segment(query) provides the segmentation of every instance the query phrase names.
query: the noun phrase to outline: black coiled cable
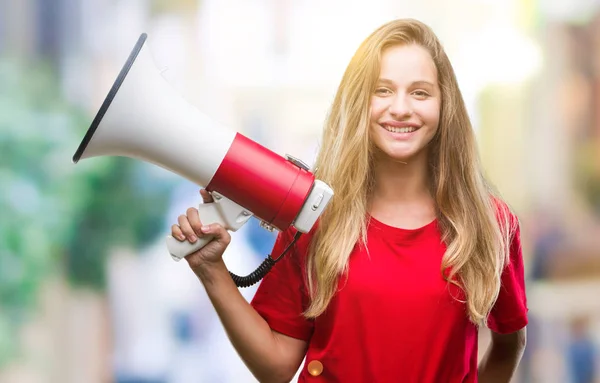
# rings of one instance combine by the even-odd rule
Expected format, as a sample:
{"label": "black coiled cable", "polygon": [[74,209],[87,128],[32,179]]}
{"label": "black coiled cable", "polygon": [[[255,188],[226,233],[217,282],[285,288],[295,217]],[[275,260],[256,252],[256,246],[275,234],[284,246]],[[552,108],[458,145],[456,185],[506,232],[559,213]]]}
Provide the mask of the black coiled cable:
{"label": "black coiled cable", "polygon": [[294,238],[288,246],[284,250],[278,258],[274,259],[269,255],[253,272],[246,276],[239,276],[229,271],[229,273],[235,283],[237,287],[245,288],[253,285],[260,281],[272,268],[278,261],[282,259],[284,255],[288,252],[302,234],[301,232],[296,232]]}

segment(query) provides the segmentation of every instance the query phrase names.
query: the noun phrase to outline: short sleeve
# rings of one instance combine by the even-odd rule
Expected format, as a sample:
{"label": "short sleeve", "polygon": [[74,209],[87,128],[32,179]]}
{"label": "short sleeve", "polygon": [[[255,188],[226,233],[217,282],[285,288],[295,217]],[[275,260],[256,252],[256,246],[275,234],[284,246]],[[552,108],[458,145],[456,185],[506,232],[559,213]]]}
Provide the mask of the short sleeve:
{"label": "short sleeve", "polygon": [[498,298],[488,318],[487,324],[490,329],[496,333],[505,334],[516,332],[526,326],[528,322],[527,314],[528,310],[524,278],[524,271],[520,232],[520,228],[517,222],[511,243],[510,250],[510,261],[503,271],[501,278],[501,286]]}
{"label": "short sleeve", "polygon": [[[307,341],[311,338],[313,328],[313,321],[305,318],[303,313],[308,303],[308,296],[304,280],[304,262],[306,254],[302,254],[305,248],[302,244],[304,238],[300,238],[294,247],[279,261],[273,267],[262,280],[252,300],[251,304],[255,309],[268,323],[271,329],[291,337]],[[289,230],[279,234],[275,242],[272,252],[272,257],[278,257],[293,239],[293,233]]]}

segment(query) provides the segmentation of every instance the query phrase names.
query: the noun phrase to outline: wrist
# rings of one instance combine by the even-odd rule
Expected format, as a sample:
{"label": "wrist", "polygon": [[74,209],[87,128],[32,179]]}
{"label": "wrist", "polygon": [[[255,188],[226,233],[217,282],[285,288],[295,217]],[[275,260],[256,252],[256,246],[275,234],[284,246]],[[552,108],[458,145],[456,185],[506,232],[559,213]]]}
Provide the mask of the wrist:
{"label": "wrist", "polygon": [[231,278],[229,274],[228,270],[223,260],[221,258],[219,261],[213,262],[204,262],[200,265],[193,268],[193,271],[205,286],[208,285],[213,284],[224,277]]}

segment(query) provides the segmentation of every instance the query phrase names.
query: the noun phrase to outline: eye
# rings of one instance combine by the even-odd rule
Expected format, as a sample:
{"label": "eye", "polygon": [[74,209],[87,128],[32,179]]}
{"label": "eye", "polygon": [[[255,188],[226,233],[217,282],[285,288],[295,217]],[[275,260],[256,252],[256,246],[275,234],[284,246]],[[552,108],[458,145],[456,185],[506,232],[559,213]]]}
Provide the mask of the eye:
{"label": "eye", "polygon": [[411,93],[419,98],[423,99],[431,96],[430,95],[428,92],[427,92],[423,90],[417,90]]}
{"label": "eye", "polygon": [[384,87],[379,87],[378,89],[377,87],[374,93],[377,95],[384,96],[389,95],[393,92],[389,89]]}

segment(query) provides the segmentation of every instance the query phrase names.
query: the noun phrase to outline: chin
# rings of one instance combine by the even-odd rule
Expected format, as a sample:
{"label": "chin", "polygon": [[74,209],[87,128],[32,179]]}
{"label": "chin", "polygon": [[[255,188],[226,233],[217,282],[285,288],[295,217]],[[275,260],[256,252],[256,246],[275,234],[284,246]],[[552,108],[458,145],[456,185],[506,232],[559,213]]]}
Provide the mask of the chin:
{"label": "chin", "polygon": [[380,157],[379,155],[380,160],[395,162],[401,162],[406,163],[410,161],[415,156],[407,153],[401,153],[386,151],[380,151]]}
{"label": "chin", "polygon": [[402,150],[394,150],[391,148],[385,148],[388,150],[380,150],[381,159],[393,162],[397,162],[406,163],[414,161],[417,158],[422,156],[420,155],[425,155],[425,151],[415,150],[417,149],[409,150],[404,149]]}
{"label": "chin", "polygon": [[419,151],[417,148],[403,147],[399,148],[399,147],[390,146],[392,147],[388,147],[383,151],[386,156],[392,159],[407,160],[412,158],[418,155]]}

